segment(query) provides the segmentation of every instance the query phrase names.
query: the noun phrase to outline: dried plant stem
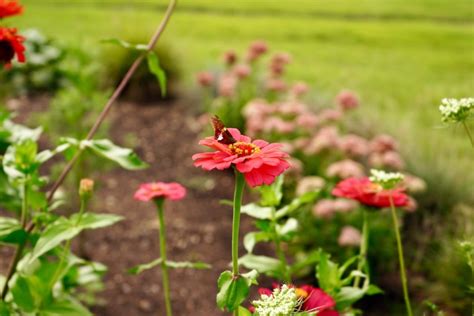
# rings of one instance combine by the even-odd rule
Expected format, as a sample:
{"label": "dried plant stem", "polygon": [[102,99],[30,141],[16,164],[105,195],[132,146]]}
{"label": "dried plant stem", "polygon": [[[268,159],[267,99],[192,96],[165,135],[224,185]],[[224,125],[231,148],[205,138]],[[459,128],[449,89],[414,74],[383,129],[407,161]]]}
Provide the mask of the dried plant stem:
{"label": "dried plant stem", "polygon": [[470,139],[470,141],[473,148],[474,146],[474,140],[467,125],[465,121],[462,122],[462,123],[467,134],[469,139]]}
{"label": "dried plant stem", "polygon": [[[170,0],[168,7],[163,19],[147,45],[147,49],[140,54],[131,66],[105,105],[102,111],[89,132],[85,140],[90,140],[93,138],[110,111],[112,106],[121,94],[133,75],[134,74],[149,52],[151,52],[164,31],[168,23],[177,4],[177,0]],[[47,198],[49,204],[52,200],[55,193],[62,184],[83,152],[83,149],[79,149],[72,158],[66,165],[48,193]],[[5,281],[4,289],[2,292],[2,299],[4,299],[8,291],[8,282],[16,271],[16,267],[23,251],[26,241],[17,245],[17,248],[10,264],[9,272]],[[35,225],[32,221],[25,228],[28,234],[34,229]]]}

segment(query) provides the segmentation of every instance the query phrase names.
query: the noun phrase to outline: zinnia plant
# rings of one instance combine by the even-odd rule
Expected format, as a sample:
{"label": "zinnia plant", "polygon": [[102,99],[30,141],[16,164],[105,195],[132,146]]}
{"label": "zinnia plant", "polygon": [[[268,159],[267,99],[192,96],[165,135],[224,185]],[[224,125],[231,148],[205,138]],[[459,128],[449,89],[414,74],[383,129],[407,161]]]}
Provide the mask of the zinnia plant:
{"label": "zinnia plant", "polygon": [[[152,201],[156,203],[159,223],[159,234],[160,252],[161,256],[158,260],[162,270],[162,279],[164,298],[165,300],[166,316],[172,316],[172,310],[170,296],[169,280],[166,249],[166,239],[164,215],[164,205],[165,199],[176,200],[180,200],[186,195],[186,191],[184,187],[177,183],[171,183],[156,182],[152,183],[146,183],[141,185],[134,195],[135,199],[142,201]],[[135,270],[138,272],[139,268]],[[140,269],[141,272],[144,269]]]}
{"label": "zinnia plant", "polygon": [[[410,200],[409,196],[404,193],[404,188],[396,186],[403,180],[403,176],[399,173],[389,173],[378,170],[371,170],[372,177],[368,178],[350,178],[342,181],[336,185],[332,192],[333,195],[356,200],[365,205],[378,208],[390,207],[395,231],[400,268],[401,278],[405,302],[408,315],[411,316],[412,312],[408,291],[403,252],[403,248],[400,235],[397,215],[395,207],[407,206]],[[364,217],[362,239],[360,251],[359,269],[365,264],[367,253],[368,225],[366,215],[364,210]],[[356,278],[355,282],[357,287],[360,278]]]}
{"label": "zinnia plant", "polygon": [[26,60],[24,55],[25,49],[23,45],[24,38],[17,34],[17,30],[13,28],[0,27],[0,64],[2,64],[6,67],[10,67],[12,60],[16,57],[17,61],[22,63]]}
{"label": "zinnia plant", "polygon": [[19,2],[15,0],[0,0],[0,20],[4,18],[20,14],[23,12],[23,8]]}
{"label": "zinnia plant", "polygon": [[[263,140],[256,140],[252,141],[250,137],[241,134],[238,129],[225,127],[218,117],[214,117],[212,121],[215,133],[214,137],[207,137],[198,143],[211,148],[213,152],[200,153],[193,155],[194,165],[208,171],[216,169],[223,170],[231,168],[235,169],[235,189],[233,205],[232,255],[232,272],[228,271],[223,272],[218,281],[219,292],[217,296],[217,303],[220,308],[235,311],[235,315],[239,314],[238,307],[247,296],[251,284],[255,282],[255,272],[245,275],[239,274],[238,249],[240,215],[243,189],[246,181],[250,187],[272,184],[278,176],[291,166],[286,159],[290,156],[281,150],[282,144],[275,143],[271,144]],[[239,294],[235,294],[236,290]]]}

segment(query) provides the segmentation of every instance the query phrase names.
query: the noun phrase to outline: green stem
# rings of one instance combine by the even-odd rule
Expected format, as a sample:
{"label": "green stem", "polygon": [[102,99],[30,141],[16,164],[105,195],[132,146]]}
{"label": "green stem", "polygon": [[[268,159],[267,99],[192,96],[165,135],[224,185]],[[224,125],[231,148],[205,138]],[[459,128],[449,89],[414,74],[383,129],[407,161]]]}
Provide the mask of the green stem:
{"label": "green stem", "polygon": [[397,215],[392,196],[389,197],[390,203],[392,216],[397,244],[400,268],[400,272],[403,290],[404,298],[408,316],[412,316],[413,315],[409,296],[408,291],[404,260],[403,252],[403,248],[400,235]]}
{"label": "green stem", "polygon": [[288,268],[288,262],[286,258],[285,254],[281,246],[281,240],[278,234],[277,229],[277,224],[275,216],[275,209],[273,206],[273,212],[272,221],[274,237],[275,249],[276,254],[280,261],[282,271],[284,272],[284,280],[287,284],[291,284],[292,283],[291,274]]}
{"label": "green stem", "polygon": [[168,269],[167,265],[166,246],[166,234],[165,230],[164,209],[163,204],[164,206],[164,200],[159,198],[156,202],[157,206],[159,223],[159,234],[160,250],[162,262],[161,264],[162,274],[162,278],[164,297],[165,301],[166,313],[167,316],[172,316],[172,310],[170,296],[170,291]]}
{"label": "green stem", "polygon": [[467,134],[470,140],[472,147],[474,147],[474,140],[465,121],[462,121],[462,123]]}
{"label": "green stem", "polygon": [[[232,272],[235,278],[239,275],[238,252],[239,240],[240,214],[242,201],[242,197],[245,180],[243,175],[235,169],[235,188],[234,195],[233,216],[232,239]],[[235,316],[239,315],[238,307],[234,312]]]}
{"label": "green stem", "polygon": [[[12,260],[10,264],[2,291],[2,296],[1,294],[2,301],[4,301],[9,290],[9,282],[16,271],[19,262],[26,244],[27,235],[24,240],[20,242],[16,249]],[[21,224],[23,229],[25,229],[27,224],[28,214],[28,188],[29,178],[26,178],[23,187],[23,196],[21,214]]]}
{"label": "green stem", "polygon": [[[367,215],[367,211],[364,207],[362,210],[363,217],[362,238],[360,246],[359,259],[357,268],[359,272],[360,271],[367,265],[367,253],[368,245],[369,231]],[[360,277],[358,274],[355,278],[354,285],[355,287],[359,287],[360,281]]]}

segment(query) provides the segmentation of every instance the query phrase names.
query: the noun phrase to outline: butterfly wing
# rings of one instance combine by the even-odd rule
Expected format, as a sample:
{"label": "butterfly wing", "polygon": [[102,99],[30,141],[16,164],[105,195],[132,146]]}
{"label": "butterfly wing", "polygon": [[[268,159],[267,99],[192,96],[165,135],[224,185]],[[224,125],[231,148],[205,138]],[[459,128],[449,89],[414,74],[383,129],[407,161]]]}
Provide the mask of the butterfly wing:
{"label": "butterfly wing", "polygon": [[228,145],[237,142],[230,132],[227,129],[223,123],[218,116],[213,116],[211,119],[212,124],[214,129],[214,136],[216,140],[220,143]]}

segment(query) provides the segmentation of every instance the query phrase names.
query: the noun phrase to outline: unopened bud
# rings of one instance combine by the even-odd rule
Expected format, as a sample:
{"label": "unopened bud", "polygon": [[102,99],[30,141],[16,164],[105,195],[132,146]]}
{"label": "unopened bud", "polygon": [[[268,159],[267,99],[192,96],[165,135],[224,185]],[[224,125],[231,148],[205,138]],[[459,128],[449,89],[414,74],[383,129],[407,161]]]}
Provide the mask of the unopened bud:
{"label": "unopened bud", "polygon": [[79,187],[79,194],[81,198],[87,197],[91,196],[94,188],[94,181],[91,179],[84,178],[86,179],[81,179]]}

